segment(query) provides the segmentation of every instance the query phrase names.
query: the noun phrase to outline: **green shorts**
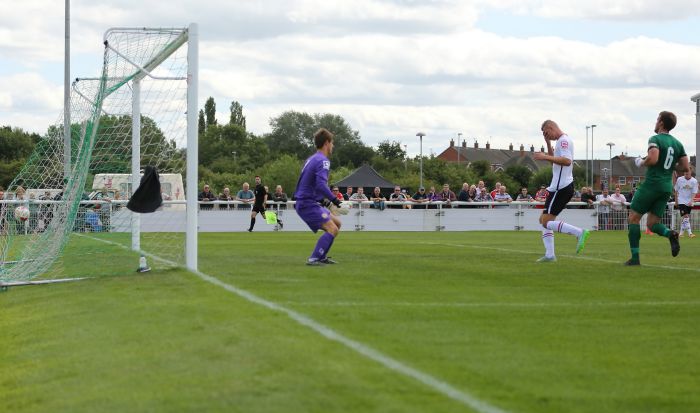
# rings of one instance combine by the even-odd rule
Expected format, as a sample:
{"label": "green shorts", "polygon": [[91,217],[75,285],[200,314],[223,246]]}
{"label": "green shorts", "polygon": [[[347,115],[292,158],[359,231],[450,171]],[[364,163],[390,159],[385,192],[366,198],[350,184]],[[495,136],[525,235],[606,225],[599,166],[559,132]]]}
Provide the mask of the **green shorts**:
{"label": "green shorts", "polygon": [[655,191],[645,188],[642,186],[634,194],[630,207],[632,210],[642,215],[649,212],[659,217],[663,217],[671,194],[670,192],[663,192]]}

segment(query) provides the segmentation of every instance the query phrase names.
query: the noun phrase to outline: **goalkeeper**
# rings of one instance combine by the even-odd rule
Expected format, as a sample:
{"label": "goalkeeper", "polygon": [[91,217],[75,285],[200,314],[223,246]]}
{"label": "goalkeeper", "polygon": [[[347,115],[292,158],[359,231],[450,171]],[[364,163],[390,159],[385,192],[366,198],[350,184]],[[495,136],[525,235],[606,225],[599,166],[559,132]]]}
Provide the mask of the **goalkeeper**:
{"label": "goalkeeper", "polygon": [[[300,217],[314,233],[321,229],[325,232],[319,239],[311,255],[307,261],[307,265],[316,266],[326,264],[336,264],[327,255],[341,227],[341,222],[337,215],[347,213],[347,209],[340,208],[341,202],[330,190],[328,184],[328,178],[330,170],[330,162],[329,157],[333,150],[333,133],[321,127],[314,135],[314,143],[318,151],[307,159],[301,171],[294,196],[296,200],[295,209]],[[325,207],[329,206],[330,210]]]}

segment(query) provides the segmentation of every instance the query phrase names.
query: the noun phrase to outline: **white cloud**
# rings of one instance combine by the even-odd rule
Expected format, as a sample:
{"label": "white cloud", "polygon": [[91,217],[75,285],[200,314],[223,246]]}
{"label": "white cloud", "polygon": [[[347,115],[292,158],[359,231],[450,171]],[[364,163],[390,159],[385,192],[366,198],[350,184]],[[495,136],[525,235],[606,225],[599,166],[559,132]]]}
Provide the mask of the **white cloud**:
{"label": "white cloud", "polygon": [[[456,133],[498,146],[540,143],[539,125],[544,118],[555,118],[578,139],[584,139],[585,124],[598,123],[597,135],[622,142],[615,147],[642,150],[656,112],[666,108],[679,114],[678,135],[692,141],[693,107],[687,98],[700,90],[700,47],[636,34],[602,46],[585,40],[566,40],[558,36],[521,38],[474,29],[479,14],[493,7],[545,18],[658,20],[697,15],[696,0],[669,0],[661,7],[653,0],[618,1],[522,0],[433,1],[429,2],[362,0],[356,2],[311,0],[254,2],[214,0],[198,3],[182,0],[147,4],[134,0],[111,1],[108,6],[83,0],[73,0],[73,43],[75,75],[98,75],[104,30],[112,26],[183,26],[192,21],[200,23],[200,102],[213,95],[219,106],[219,118],[225,121],[231,100],[242,102],[250,129],[257,133],[269,132],[268,119],[287,110],[336,113],[345,117],[369,145],[385,139],[404,140],[413,154],[419,150],[415,134],[419,129],[428,133],[424,147],[439,152]],[[32,130],[40,131],[59,114],[61,103],[61,79],[63,48],[63,2],[25,0],[0,15],[0,57],[7,74],[0,81],[0,108],[12,122],[28,122],[31,117],[53,110],[53,116],[43,124],[34,118]],[[47,66],[56,67],[52,80],[47,80]]]}
{"label": "white cloud", "polygon": [[483,6],[510,10],[520,14],[529,14],[549,18],[564,18],[638,21],[681,20],[691,16],[700,16],[700,11],[696,0],[667,0],[661,3],[656,0],[589,0],[585,1],[575,0],[484,0],[480,2]]}

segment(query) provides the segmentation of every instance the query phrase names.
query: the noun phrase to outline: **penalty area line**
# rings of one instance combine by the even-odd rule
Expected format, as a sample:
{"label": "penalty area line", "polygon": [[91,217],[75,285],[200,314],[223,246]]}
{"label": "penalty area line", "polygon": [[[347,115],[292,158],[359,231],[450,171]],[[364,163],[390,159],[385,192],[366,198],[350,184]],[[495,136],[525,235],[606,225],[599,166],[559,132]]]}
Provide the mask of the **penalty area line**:
{"label": "penalty area line", "polygon": [[[387,368],[415,380],[424,385],[480,413],[508,413],[508,412],[490,404],[431,375],[409,366],[396,359],[384,354],[373,348],[358,341],[353,340],[318,322],[305,315],[263,298],[200,271],[189,271],[201,279],[236,295],[250,302],[267,308],[274,311],[283,313],[297,323],[314,331],[327,339],[341,344],[359,354],[382,365]],[[125,245],[88,236],[85,237],[127,249],[131,249]],[[147,255],[162,262],[178,266],[180,264],[149,254]]]}

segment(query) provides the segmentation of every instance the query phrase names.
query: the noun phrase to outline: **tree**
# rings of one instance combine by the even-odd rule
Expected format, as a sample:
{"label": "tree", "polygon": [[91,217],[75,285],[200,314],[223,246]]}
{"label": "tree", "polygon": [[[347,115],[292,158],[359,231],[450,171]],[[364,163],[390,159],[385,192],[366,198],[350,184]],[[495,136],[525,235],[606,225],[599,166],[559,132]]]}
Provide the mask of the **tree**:
{"label": "tree", "polygon": [[520,188],[529,186],[531,178],[533,174],[531,170],[524,166],[520,165],[514,165],[509,167],[505,170],[505,174],[513,180]]}
{"label": "tree", "polygon": [[388,160],[404,160],[406,155],[405,151],[401,147],[400,142],[395,141],[389,142],[389,140],[385,140],[380,142],[377,148],[377,154],[382,157]]}
{"label": "tree", "polygon": [[230,117],[229,124],[240,125],[245,131],[246,127],[246,119],[243,113],[243,108],[241,104],[236,101],[232,101],[230,107]]}
{"label": "tree", "polygon": [[305,113],[292,111],[288,111],[275,118],[270,119],[271,132],[263,137],[271,153],[274,155],[285,153],[294,155],[303,160],[313,152],[312,135],[318,129],[312,116]]}
{"label": "tree", "polygon": [[270,151],[274,155],[285,153],[294,155],[300,159],[304,159],[315,151],[315,146],[313,140],[313,134],[320,128],[326,128],[334,134],[334,151],[330,161],[337,165],[358,166],[370,159],[375,152],[363,144],[357,131],[353,130],[347,122],[341,116],[332,114],[317,114],[311,115],[302,112],[288,111],[278,117],[270,119],[271,132],[264,137]]}
{"label": "tree", "polygon": [[550,186],[549,185],[552,179],[552,166],[547,166],[542,168],[538,171],[531,177],[530,184],[530,188],[538,188],[542,185]]}
{"label": "tree", "polygon": [[204,109],[206,126],[208,127],[217,124],[216,115],[216,104],[213,97],[209,97],[205,103]]}
{"label": "tree", "polygon": [[198,134],[200,137],[204,134],[206,130],[206,126],[205,119],[204,111],[200,109],[199,113],[198,122]]}
{"label": "tree", "polygon": [[32,134],[25,132],[19,128],[13,128],[9,126],[0,127],[0,160],[4,161],[19,160],[24,160],[29,156],[40,138],[38,134]]}

